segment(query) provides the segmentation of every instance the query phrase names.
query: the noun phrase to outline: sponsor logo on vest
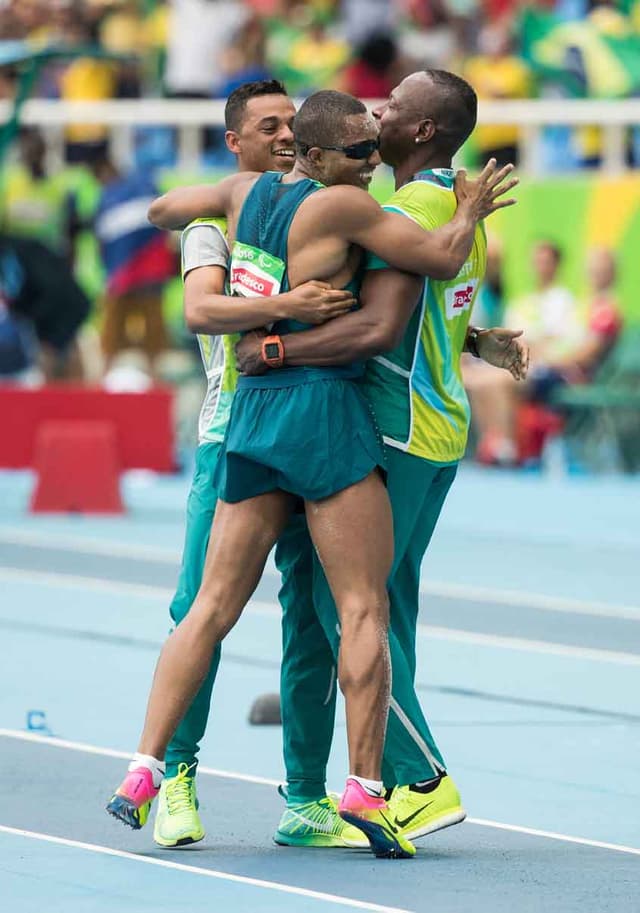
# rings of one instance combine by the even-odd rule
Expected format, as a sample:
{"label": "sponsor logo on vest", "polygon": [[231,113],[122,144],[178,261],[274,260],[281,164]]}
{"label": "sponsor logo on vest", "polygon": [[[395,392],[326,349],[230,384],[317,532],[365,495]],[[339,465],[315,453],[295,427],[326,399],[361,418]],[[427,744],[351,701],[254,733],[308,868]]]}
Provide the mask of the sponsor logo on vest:
{"label": "sponsor logo on vest", "polygon": [[449,319],[453,318],[469,310],[473,301],[477,285],[476,279],[469,282],[445,289],[445,297],[447,317]]}
{"label": "sponsor logo on vest", "polygon": [[473,286],[469,285],[466,288],[454,291],[453,309],[462,308],[471,303],[473,292]]}
{"label": "sponsor logo on vest", "polygon": [[240,242],[236,242],[233,249],[233,255],[234,259],[244,260],[248,260],[252,261],[260,253],[256,249],[248,245],[243,244]]}
{"label": "sponsor logo on vest", "polygon": [[236,267],[232,266],[231,273],[231,288],[234,293],[252,297],[269,296],[276,294],[279,290],[279,284],[270,278],[256,273],[256,272],[240,266]]}

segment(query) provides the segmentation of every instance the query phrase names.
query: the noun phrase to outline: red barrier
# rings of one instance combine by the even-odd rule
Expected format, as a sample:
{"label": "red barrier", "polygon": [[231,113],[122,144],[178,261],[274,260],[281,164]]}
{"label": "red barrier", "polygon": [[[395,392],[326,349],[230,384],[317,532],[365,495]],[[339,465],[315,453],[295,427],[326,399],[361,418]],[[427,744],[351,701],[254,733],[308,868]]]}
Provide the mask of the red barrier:
{"label": "red barrier", "polygon": [[78,387],[63,384],[35,389],[0,386],[0,415],[2,423],[0,438],[0,468],[23,468],[34,466],[35,444],[39,427],[46,421],[110,422],[115,430],[118,463],[121,469],[144,468],[165,472],[174,471],[174,435],[172,415],[172,391],[158,388],[143,393],[112,393],[99,388]]}
{"label": "red barrier", "polygon": [[69,421],[47,421],[40,425],[37,432],[34,466],[38,474],[37,483],[31,499],[30,510],[34,512],[65,512],[124,513],[124,508],[120,494],[119,479],[120,468],[117,450],[117,429],[113,422]]}

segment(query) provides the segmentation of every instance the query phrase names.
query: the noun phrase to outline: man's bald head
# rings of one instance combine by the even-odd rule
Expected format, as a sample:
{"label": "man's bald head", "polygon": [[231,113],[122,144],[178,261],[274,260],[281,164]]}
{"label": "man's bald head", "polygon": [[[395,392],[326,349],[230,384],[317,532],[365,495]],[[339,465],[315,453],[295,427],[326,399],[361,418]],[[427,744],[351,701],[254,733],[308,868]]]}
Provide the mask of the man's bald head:
{"label": "man's bald head", "polygon": [[472,87],[464,80],[449,71],[435,69],[416,72],[407,77],[393,90],[387,103],[374,112],[380,123],[381,152],[383,160],[394,166],[406,159],[418,145],[427,143],[444,158],[450,160],[474,129],[477,117],[477,96]]}

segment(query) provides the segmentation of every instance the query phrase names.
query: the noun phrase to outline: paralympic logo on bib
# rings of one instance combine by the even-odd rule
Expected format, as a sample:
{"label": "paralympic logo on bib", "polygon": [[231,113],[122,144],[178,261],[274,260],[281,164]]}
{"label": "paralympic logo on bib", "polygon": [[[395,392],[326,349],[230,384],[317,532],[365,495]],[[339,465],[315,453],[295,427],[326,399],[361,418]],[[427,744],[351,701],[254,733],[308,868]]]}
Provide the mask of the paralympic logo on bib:
{"label": "paralympic logo on bib", "polygon": [[259,249],[240,242],[236,242],[232,253],[230,273],[230,286],[233,294],[249,297],[256,297],[277,295],[280,291],[282,280],[285,270],[285,262]]}

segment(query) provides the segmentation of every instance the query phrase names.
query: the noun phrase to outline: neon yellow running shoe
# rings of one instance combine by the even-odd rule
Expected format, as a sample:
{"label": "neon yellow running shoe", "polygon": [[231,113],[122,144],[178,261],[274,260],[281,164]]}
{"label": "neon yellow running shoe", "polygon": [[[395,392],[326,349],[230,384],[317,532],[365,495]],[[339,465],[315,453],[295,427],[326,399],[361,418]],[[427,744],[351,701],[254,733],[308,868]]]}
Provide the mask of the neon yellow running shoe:
{"label": "neon yellow running shoe", "polygon": [[194,777],[188,775],[191,768],[185,763],[180,763],[176,777],[166,778],[162,782],[158,799],[158,807],[154,827],[154,842],[165,848],[186,846],[202,840],[205,834],[198,811]]}
{"label": "neon yellow running shoe", "polygon": [[395,788],[389,801],[389,805],[394,823],[400,830],[403,836],[409,839],[415,839],[461,822],[465,819],[466,813],[461,804],[460,794],[452,778],[445,774],[434,789],[428,792],[415,791],[408,786],[400,786]]}
{"label": "neon yellow running shoe", "polygon": [[[361,831],[345,822],[338,814],[337,803],[338,797],[331,794],[317,801],[288,806],[284,811],[273,839],[276,844],[284,846],[311,847],[348,847],[353,848],[368,847],[368,841]],[[286,798],[285,792],[279,787],[280,794]]]}
{"label": "neon yellow running shoe", "polygon": [[377,858],[409,858],[415,855],[416,851],[414,847],[395,824],[388,805],[383,798],[369,795],[357,780],[348,777],[345,790],[339,804],[339,814],[344,820],[358,828],[366,835],[372,851]]}

